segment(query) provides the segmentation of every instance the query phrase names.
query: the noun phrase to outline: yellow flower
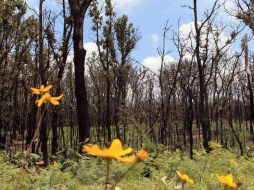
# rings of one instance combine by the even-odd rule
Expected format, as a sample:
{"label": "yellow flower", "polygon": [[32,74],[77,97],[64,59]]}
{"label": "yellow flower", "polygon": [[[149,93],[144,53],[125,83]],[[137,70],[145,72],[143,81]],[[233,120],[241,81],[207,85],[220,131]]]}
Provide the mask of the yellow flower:
{"label": "yellow flower", "polygon": [[39,100],[36,101],[38,107],[40,107],[43,103],[47,103],[47,102],[51,97],[52,96],[48,93],[46,93],[43,95],[42,96]]}
{"label": "yellow flower", "polygon": [[46,87],[43,86],[45,85],[40,85],[40,88],[39,89],[35,88],[31,88],[33,94],[35,94],[40,95],[45,93],[49,91],[49,90],[54,86],[50,85]]}
{"label": "yellow flower", "polygon": [[122,156],[126,155],[132,152],[134,150],[131,148],[123,149],[123,147],[121,142],[119,139],[115,139],[109,148],[104,148],[100,149],[98,145],[94,145],[90,146],[84,145],[83,148],[84,151],[91,155],[105,158],[108,161],[112,161],[110,160],[115,159],[124,162],[129,163],[133,161],[135,161],[134,156],[132,156],[124,158]]}
{"label": "yellow flower", "polygon": [[180,173],[182,172],[176,171],[176,173],[178,177],[183,183],[187,183],[194,184],[194,182],[191,178],[190,179],[188,175],[184,174]]}
{"label": "yellow flower", "polygon": [[233,181],[233,177],[232,174],[230,174],[226,176],[221,175],[223,176],[218,176],[218,180],[223,184],[227,186],[232,189],[237,189],[237,184]]}
{"label": "yellow flower", "polygon": [[40,99],[36,101],[38,107],[42,107],[40,106],[44,103],[47,103],[48,101],[52,104],[55,105],[59,105],[59,101],[57,100],[60,100],[63,96],[63,94],[57,97],[53,97],[48,93],[46,92]]}

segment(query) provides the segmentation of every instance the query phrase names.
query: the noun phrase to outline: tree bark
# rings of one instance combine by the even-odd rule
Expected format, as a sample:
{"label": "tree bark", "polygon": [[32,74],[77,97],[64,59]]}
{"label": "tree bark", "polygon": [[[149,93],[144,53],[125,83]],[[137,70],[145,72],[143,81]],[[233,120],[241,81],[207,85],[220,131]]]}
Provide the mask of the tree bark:
{"label": "tree bark", "polygon": [[92,1],[93,0],[85,0],[81,1],[73,0],[69,0],[71,11],[71,15],[73,19],[73,25],[74,29],[73,34],[74,61],[74,65],[75,71],[74,73],[75,77],[75,95],[77,106],[77,117],[79,128],[79,142],[81,143],[90,138],[90,128],[88,108],[88,103],[87,94],[84,75],[85,73],[85,64],[86,50],[84,49],[83,38],[84,17],[87,10]]}
{"label": "tree bark", "polygon": [[[41,84],[46,85],[46,80],[45,76],[46,72],[43,59],[43,20],[43,4],[44,0],[40,0],[39,5],[39,71],[41,80]],[[40,134],[40,138],[42,146],[41,145],[41,150],[43,154],[43,160],[45,165],[48,165],[48,156],[47,137],[47,125],[45,120],[46,116],[46,112],[42,121],[42,126]],[[41,108],[41,110],[43,110],[45,105],[44,104]]]}
{"label": "tree bark", "polygon": [[207,93],[207,91],[205,83],[204,66],[202,66],[202,60],[200,55],[201,37],[201,29],[198,25],[197,8],[197,0],[194,0],[194,13],[195,25],[196,39],[195,37],[196,42],[195,53],[197,61],[199,78],[199,118],[202,130],[203,140],[203,145],[207,152],[211,151],[210,150],[208,143],[211,139],[210,140],[209,130],[210,126],[209,125],[208,111],[206,108],[205,104],[205,100]]}
{"label": "tree bark", "polygon": [[[247,76],[248,84],[249,97],[249,101],[250,105],[249,104],[250,110],[250,122],[254,123],[254,101],[253,88],[253,84],[251,71],[249,65],[249,56],[248,51],[249,53],[248,46],[248,38],[247,34],[246,34],[243,41],[243,46],[245,54],[245,68]],[[254,142],[254,133],[253,126],[254,125],[250,124],[250,132],[253,140]]]}

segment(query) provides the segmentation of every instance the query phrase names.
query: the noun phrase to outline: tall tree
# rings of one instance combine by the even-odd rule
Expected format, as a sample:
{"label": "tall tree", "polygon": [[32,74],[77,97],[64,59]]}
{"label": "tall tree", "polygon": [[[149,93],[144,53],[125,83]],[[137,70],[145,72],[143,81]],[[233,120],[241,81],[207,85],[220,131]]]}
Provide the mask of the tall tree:
{"label": "tall tree", "polygon": [[[140,38],[136,28],[134,28],[132,23],[129,23],[128,18],[125,14],[119,18],[117,18],[113,8],[111,0],[105,0],[105,13],[101,12],[98,7],[98,3],[95,3],[91,11],[91,15],[93,19],[94,24],[93,29],[96,33],[96,42],[98,49],[99,54],[98,55],[101,66],[104,71],[105,84],[106,89],[105,90],[106,99],[105,112],[105,126],[103,129],[104,135],[106,135],[105,127],[107,130],[107,140],[110,141],[112,135],[111,126],[112,121],[111,120],[114,116],[114,123],[116,127],[116,134],[117,138],[125,138],[126,124],[126,117],[124,113],[125,111],[127,91],[128,76],[129,76],[131,68],[130,61],[130,57],[132,52],[136,46],[137,42]],[[123,131],[123,137],[121,134],[120,125],[120,121],[122,121]],[[114,101],[114,105],[110,104]]]}
{"label": "tall tree", "polygon": [[77,106],[77,117],[79,128],[79,143],[83,142],[90,137],[90,129],[89,118],[87,93],[84,75],[85,67],[85,63],[86,51],[84,48],[83,40],[84,28],[84,18],[87,11],[89,7],[93,0],[69,0],[70,10],[71,10],[71,14],[73,21],[73,29],[74,27],[73,36],[74,59],[75,77],[75,94]]}
{"label": "tall tree", "polygon": [[[11,121],[15,115],[15,108],[9,108],[12,103],[10,99],[17,86],[16,82],[22,67],[20,63],[22,59],[22,54],[27,50],[28,42],[22,38],[27,35],[23,27],[25,23],[21,21],[26,12],[26,8],[24,2],[20,0],[15,0],[13,1],[1,1],[0,4],[0,76],[1,80],[0,85],[0,149],[5,148],[7,137],[9,124],[11,124]],[[13,98],[14,102],[18,99]]]}
{"label": "tall tree", "polygon": [[[249,62],[249,57],[248,38],[246,34],[243,40],[242,47],[244,49],[245,55],[245,68],[247,76],[248,87],[249,95],[250,109],[250,113],[251,121],[252,121],[250,125],[251,133],[253,139],[254,141],[254,134],[253,130],[254,120],[254,102],[253,83],[251,69]],[[243,23],[251,29],[253,34],[254,34],[254,4],[253,0],[237,0],[237,6],[238,8],[236,17],[241,20],[242,20]]]}
{"label": "tall tree", "polygon": [[[45,66],[45,62],[43,56],[44,47],[43,26],[43,6],[44,0],[40,0],[39,3],[39,54],[38,58],[39,66],[39,73],[41,81],[41,84],[46,85],[47,80],[46,78],[46,74],[47,66]],[[48,165],[48,155],[47,136],[47,124],[45,118],[45,116],[42,121],[43,125],[42,123],[43,127],[42,126],[40,134],[41,146],[41,150],[43,154],[43,158],[45,166],[46,165]],[[46,109],[45,105],[43,105],[40,111],[41,111],[42,114],[42,110]]]}
{"label": "tall tree", "polygon": [[[213,75],[215,66],[219,63],[221,59],[223,54],[227,51],[228,47],[235,39],[237,35],[243,29],[239,26],[231,32],[230,36],[227,41],[220,44],[218,43],[221,32],[214,31],[213,22],[217,15],[217,13],[225,2],[220,5],[219,0],[216,0],[213,4],[211,10],[205,12],[204,15],[205,15],[204,19],[200,21],[198,15],[198,0],[193,0],[194,25],[195,29],[194,34],[195,43],[195,47],[194,52],[197,64],[198,69],[199,91],[199,117],[198,119],[202,129],[203,141],[204,148],[208,151],[210,150],[208,142],[212,139],[211,134],[212,136],[209,114],[209,108],[208,104],[209,98],[208,89],[208,85]],[[212,34],[215,44],[215,50],[208,45],[211,43],[211,36]]]}
{"label": "tall tree", "polygon": [[[61,3],[62,9],[63,29],[62,34],[59,45],[58,44],[56,38],[56,34],[54,25],[54,21],[52,21],[52,23],[48,25],[46,32],[48,42],[51,50],[53,54],[54,59],[56,63],[58,72],[57,73],[57,77],[55,82],[55,86],[56,94],[60,94],[62,89],[62,82],[66,64],[69,51],[70,42],[73,25],[68,12],[66,0],[62,0]],[[60,108],[58,107],[54,107],[53,109],[51,126],[52,124],[52,141],[51,152],[53,155],[56,154],[58,147],[58,140],[59,136],[58,131],[58,127],[62,127],[60,123],[61,119],[59,119],[59,114]]]}
{"label": "tall tree", "polygon": [[253,128],[254,120],[254,102],[253,85],[252,74],[250,69],[249,58],[248,38],[247,33],[244,37],[242,44],[242,48],[244,49],[245,55],[245,69],[247,76],[248,87],[249,95],[249,99],[250,115],[251,121],[250,128],[250,132],[252,136],[253,141],[254,139],[254,132]]}

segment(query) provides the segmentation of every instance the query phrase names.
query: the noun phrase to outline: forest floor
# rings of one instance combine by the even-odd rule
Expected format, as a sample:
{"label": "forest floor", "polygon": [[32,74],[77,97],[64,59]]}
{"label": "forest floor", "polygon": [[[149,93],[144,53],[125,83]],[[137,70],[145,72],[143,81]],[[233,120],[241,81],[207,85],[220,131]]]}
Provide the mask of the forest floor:
{"label": "forest floor", "polygon": [[[194,159],[190,159],[188,156],[183,154],[179,151],[173,152],[164,151],[156,156],[152,152],[147,160],[136,165],[117,186],[118,190],[167,190],[165,189],[174,190],[181,189],[181,183],[176,174],[177,170],[188,175],[194,181],[193,185],[186,184],[184,189],[207,190],[221,190],[226,189],[224,185],[219,182],[218,176],[232,174],[234,181],[240,190],[254,190],[254,157],[240,156],[228,150],[220,148],[216,148],[211,153],[207,154],[204,150],[194,151]],[[11,190],[15,189],[26,190],[97,190],[103,190],[105,181],[106,165],[104,159],[91,157],[86,155],[82,155],[82,159],[68,155],[71,159],[60,157],[46,168],[36,166],[36,155],[30,159],[30,166],[26,166],[26,170],[23,170],[19,167],[21,160],[19,153],[10,159],[3,151],[0,155],[0,190]],[[129,166],[113,160],[110,169],[109,179],[111,184],[120,177]]]}

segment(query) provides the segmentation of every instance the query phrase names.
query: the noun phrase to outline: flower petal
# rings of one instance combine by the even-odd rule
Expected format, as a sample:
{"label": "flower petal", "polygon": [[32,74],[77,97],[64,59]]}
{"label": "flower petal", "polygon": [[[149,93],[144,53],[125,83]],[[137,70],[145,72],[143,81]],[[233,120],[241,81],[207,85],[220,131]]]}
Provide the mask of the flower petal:
{"label": "flower petal", "polygon": [[53,86],[54,85],[50,85],[42,89],[42,92],[48,92]]}
{"label": "flower petal", "polygon": [[92,145],[91,147],[86,145],[83,146],[83,150],[89,154],[94,156],[98,156],[101,155],[101,150],[98,145],[94,144],[96,145]]}
{"label": "flower petal", "polygon": [[41,95],[40,94],[40,90],[35,88],[31,88],[33,94]]}
{"label": "flower petal", "polygon": [[42,93],[44,89],[44,85],[40,85],[40,90]]}
{"label": "flower petal", "polygon": [[43,97],[47,100],[50,100],[51,96],[52,97],[49,93],[45,93],[42,97]]}
{"label": "flower petal", "polygon": [[134,155],[133,155],[129,157],[117,157],[116,159],[122,162],[129,163],[133,163],[137,161],[138,159],[138,157]]}
{"label": "flower petal", "polygon": [[143,149],[141,149],[137,154],[137,155],[139,158],[139,159],[143,161],[144,160],[148,157],[148,153]]}
{"label": "flower petal", "polygon": [[64,95],[65,94],[61,94],[61,95],[57,97],[52,97],[56,100],[60,100]]}
{"label": "flower petal", "polygon": [[50,103],[54,105],[59,105],[59,102],[53,97],[51,98],[50,99]]}
{"label": "flower petal", "polygon": [[48,93],[45,93],[40,99],[36,101],[38,107],[42,107],[40,106],[44,103],[48,103],[46,102],[49,101],[51,97],[52,96]]}
{"label": "flower petal", "polygon": [[179,178],[183,177],[182,176],[182,173],[181,175],[180,171],[177,170],[176,173]]}
{"label": "flower petal", "polygon": [[234,182],[233,181],[233,178],[232,174],[230,174],[226,176],[226,180],[230,183]]}
{"label": "flower petal", "polygon": [[46,102],[45,101],[43,97],[41,98],[40,99],[36,101],[38,107],[41,107],[42,104]]}
{"label": "flower petal", "polygon": [[128,148],[119,152],[118,154],[119,156],[123,156],[131,153],[133,150],[131,147]]}
{"label": "flower petal", "polygon": [[117,154],[121,152],[122,150],[123,152],[123,149],[121,141],[118,139],[114,139],[111,145],[108,150],[109,150],[109,152]]}
{"label": "flower petal", "polygon": [[236,189],[237,188],[237,184],[233,181],[233,177],[232,174],[230,174],[226,176],[217,176],[219,181],[223,184],[226,185],[232,189]]}
{"label": "flower petal", "polygon": [[191,179],[188,175],[184,174],[183,174],[179,171],[177,169],[176,173],[179,179],[181,179],[182,182],[187,183],[194,184],[194,180]]}
{"label": "flower petal", "polygon": [[224,184],[228,183],[227,182],[227,180],[225,176],[218,176],[219,181]]}

